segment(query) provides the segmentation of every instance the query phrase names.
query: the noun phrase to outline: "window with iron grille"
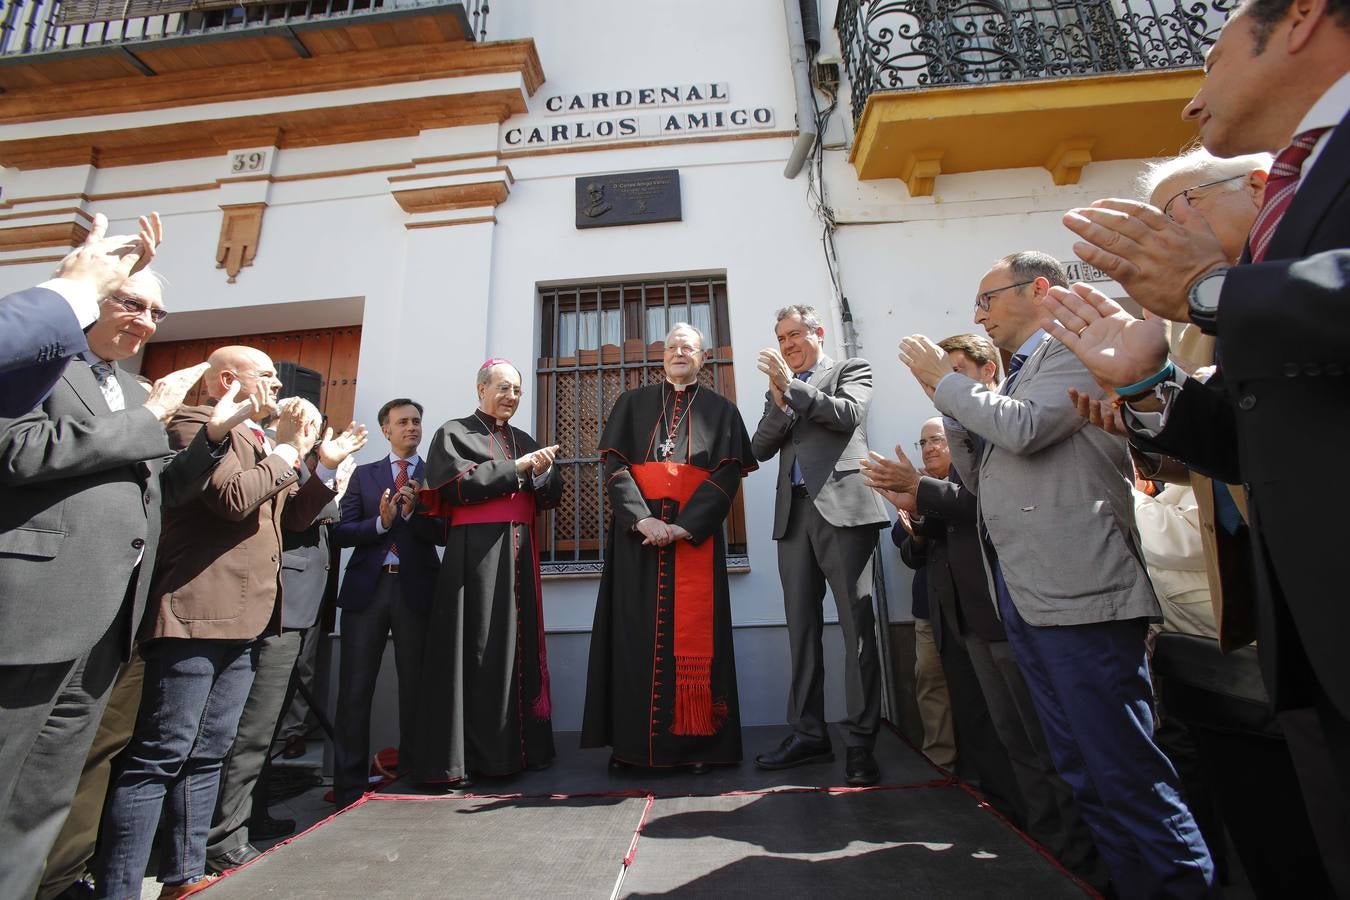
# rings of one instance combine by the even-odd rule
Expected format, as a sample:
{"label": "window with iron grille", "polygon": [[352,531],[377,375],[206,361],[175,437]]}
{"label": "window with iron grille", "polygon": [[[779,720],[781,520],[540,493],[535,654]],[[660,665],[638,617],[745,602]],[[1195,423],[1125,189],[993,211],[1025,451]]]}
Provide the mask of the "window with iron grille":
{"label": "window with iron grille", "polygon": [[[727,315],[727,288],[724,274],[683,278],[657,278],[541,288],[541,355],[537,364],[537,437],[541,445],[560,444],[557,464],[566,483],[561,506],[541,516],[541,567],[544,574],[595,574],[602,569],[610,513],[597,443],[610,410],[621,392],[663,380],[663,341],[671,325],[686,321],[704,333],[707,353],[699,381],[735,402],[732,356]],[[725,525],[729,567],[747,566],[744,508],[739,493]]]}

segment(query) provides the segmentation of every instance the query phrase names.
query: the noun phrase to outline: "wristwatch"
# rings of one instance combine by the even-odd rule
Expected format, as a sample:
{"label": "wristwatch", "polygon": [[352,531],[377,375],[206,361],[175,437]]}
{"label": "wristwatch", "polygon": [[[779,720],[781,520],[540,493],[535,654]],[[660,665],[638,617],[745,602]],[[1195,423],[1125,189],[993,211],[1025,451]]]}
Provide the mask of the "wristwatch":
{"label": "wristwatch", "polygon": [[1213,335],[1217,333],[1217,317],[1219,301],[1228,267],[1221,267],[1202,276],[1193,283],[1189,290],[1188,303],[1190,319],[1206,334]]}

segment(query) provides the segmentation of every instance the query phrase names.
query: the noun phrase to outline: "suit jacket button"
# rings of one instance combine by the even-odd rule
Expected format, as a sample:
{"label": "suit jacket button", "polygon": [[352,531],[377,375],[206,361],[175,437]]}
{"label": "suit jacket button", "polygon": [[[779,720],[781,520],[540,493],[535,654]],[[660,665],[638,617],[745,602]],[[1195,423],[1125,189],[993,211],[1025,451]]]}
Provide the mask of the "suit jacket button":
{"label": "suit jacket button", "polygon": [[1343,372],[1342,366],[1338,363],[1333,362],[1327,364],[1325,368],[1325,372],[1328,376],[1337,377],[1341,376]]}
{"label": "suit jacket button", "polygon": [[1285,376],[1290,378],[1297,377],[1300,372],[1300,367],[1295,363],[1286,363],[1283,367],[1283,372]]}
{"label": "suit jacket button", "polygon": [[1322,375],[1322,366],[1316,363],[1310,363],[1306,365],[1304,370],[1307,375],[1315,377]]}
{"label": "suit jacket button", "polygon": [[138,537],[132,540],[131,543],[132,548],[138,550],[142,549],[145,545],[144,539]]}
{"label": "suit jacket button", "polygon": [[1238,404],[1239,408],[1244,411],[1249,411],[1255,407],[1256,403],[1256,399],[1254,395],[1247,394],[1241,397]]}

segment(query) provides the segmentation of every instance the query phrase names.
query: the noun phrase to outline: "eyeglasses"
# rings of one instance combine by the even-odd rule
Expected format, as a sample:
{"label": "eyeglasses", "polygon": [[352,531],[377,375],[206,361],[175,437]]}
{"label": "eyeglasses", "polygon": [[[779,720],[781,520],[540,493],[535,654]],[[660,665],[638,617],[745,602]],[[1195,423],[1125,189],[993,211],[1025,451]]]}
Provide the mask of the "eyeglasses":
{"label": "eyeglasses", "polygon": [[947,446],[947,439],[943,436],[935,436],[921,439],[912,445],[921,455],[928,446],[939,448]]}
{"label": "eyeglasses", "polygon": [[1172,219],[1171,209],[1174,203],[1180,198],[1185,197],[1188,203],[1192,202],[1193,195],[1198,191],[1248,177],[1247,172],[1222,179],[1201,184],[1184,190],[1172,196],[1163,207],[1162,211],[1167,218]]}
{"label": "eyeglasses", "polygon": [[115,302],[134,317],[139,317],[144,314],[148,314],[153,323],[159,323],[168,315],[168,311],[162,308],[150,306],[142,301],[122,294],[113,294],[108,299]]}
{"label": "eyeglasses", "polygon": [[1003,291],[1024,286],[1028,284],[1032,284],[1036,279],[1029,280],[1008,285],[977,294],[977,301],[976,305],[983,311],[988,312],[991,306],[991,300],[994,295]]}
{"label": "eyeglasses", "polygon": [[666,345],[664,349],[666,354],[675,355],[691,355],[702,353],[702,349],[685,344],[679,345]]}

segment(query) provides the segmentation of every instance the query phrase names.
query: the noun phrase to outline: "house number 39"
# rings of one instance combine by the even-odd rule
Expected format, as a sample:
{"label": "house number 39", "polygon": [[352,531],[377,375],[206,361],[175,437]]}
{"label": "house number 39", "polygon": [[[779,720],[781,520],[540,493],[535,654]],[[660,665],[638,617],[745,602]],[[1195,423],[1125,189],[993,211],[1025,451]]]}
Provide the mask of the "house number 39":
{"label": "house number 39", "polygon": [[234,152],[231,157],[231,173],[241,173],[261,171],[266,160],[266,153],[262,151]]}

